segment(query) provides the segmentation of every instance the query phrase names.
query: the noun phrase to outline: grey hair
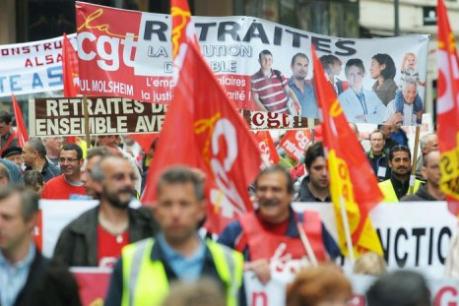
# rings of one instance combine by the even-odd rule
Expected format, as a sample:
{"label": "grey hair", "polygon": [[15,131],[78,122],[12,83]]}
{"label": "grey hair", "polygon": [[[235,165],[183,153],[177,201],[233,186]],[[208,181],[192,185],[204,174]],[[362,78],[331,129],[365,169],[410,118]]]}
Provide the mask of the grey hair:
{"label": "grey hair", "polygon": [[422,152],[425,148],[429,139],[429,137],[434,136],[436,136],[436,133],[429,133],[427,134],[426,134],[422,137],[420,139],[420,148]]}
{"label": "grey hair", "polygon": [[8,185],[10,186],[0,187],[0,202],[5,200],[9,198],[15,194],[19,194],[21,205],[21,213],[24,220],[28,221],[38,212],[39,208],[39,196],[37,193],[25,188],[24,186],[14,185]]}
{"label": "grey hair", "polygon": [[156,189],[157,194],[160,194],[161,187],[165,185],[180,184],[192,183],[196,198],[200,201],[204,200],[204,175],[197,171],[198,170],[182,166],[175,166],[170,168],[169,168],[162,173],[157,184]]}
{"label": "grey hair", "polygon": [[45,159],[46,157],[46,149],[41,139],[37,137],[32,137],[34,138],[30,138],[27,143],[33,150],[37,151],[38,155],[42,158]]}

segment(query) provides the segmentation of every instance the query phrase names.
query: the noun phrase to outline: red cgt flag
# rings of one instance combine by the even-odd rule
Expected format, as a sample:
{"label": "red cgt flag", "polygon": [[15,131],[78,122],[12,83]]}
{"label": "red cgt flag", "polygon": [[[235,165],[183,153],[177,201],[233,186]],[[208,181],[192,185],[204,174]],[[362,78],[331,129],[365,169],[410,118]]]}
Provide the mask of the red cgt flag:
{"label": "red cgt flag", "polygon": [[441,157],[441,161],[440,165],[441,175],[440,187],[446,196],[450,210],[454,215],[459,215],[459,63],[453,34],[449,22],[445,5],[443,0],[438,0],[437,6],[438,34],[438,46],[437,55],[438,77],[437,127]]}
{"label": "red cgt flag", "polygon": [[303,162],[306,149],[311,140],[311,132],[307,129],[300,130],[291,130],[286,132],[280,141],[279,146],[284,149],[287,155],[293,159],[298,162]]}
{"label": "red cgt flag", "polygon": [[[156,153],[150,168],[144,193],[142,197],[142,202],[154,202],[156,195],[155,187],[161,173],[167,168],[173,165],[185,165],[199,168],[207,174],[207,189],[209,201],[207,219],[207,228],[213,232],[220,232],[228,222],[234,220],[237,216],[253,209],[248,194],[248,186],[258,173],[260,166],[260,156],[254,140],[242,118],[228,98],[200,53],[199,47],[190,28],[192,24],[182,28],[179,41],[184,41],[181,45],[175,62],[179,69],[178,80],[173,92],[173,100],[170,105],[159,139]],[[184,34],[187,27],[188,35]]]}
{"label": "red cgt flag", "polygon": [[354,253],[358,255],[366,251],[370,250],[382,255],[382,248],[378,237],[369,217],[369,213],[383,198],[375,177],[354,133],[350,128],[333,88],[326,79],[322,66],[313,47],[312,54],[314,69],[314,80],[317,95],[322,114],[322,131],[324,143],[328,153],[328,167],[330,175],[330,189],[337,222],[340,249],[345,254],[349,253],[345,239],[344,224],[339,204],[344,205],[349,224],[350,232]]}
{"label": "red cgt flag", "polygon": [[62,50],[63,64],[62,62],[63,70],[64,96],[65,97],[76,97],[79,93],[78,65],[78,58],[76,52],[66,34],[64,32],[63,39],[63,46]]}
{"label": "red cgt flag", "polygon": [[16,134],[18,141],[19,147],[23,147],[28,140],[28,134],[23,118],[22,112],[20,107],[17,101],[15,96],[13,94],[12,98],[12,102],[13,110],[16,121],[17,127]]}
{"label": "red cgt flag", "polygon": [[269,166],[274,165],[279,163],[280,159],[272,138],[269,131],[259,131],[254,134],[256,142],[257,142],[259,151],[260,151],[262,161],[265,166]]}

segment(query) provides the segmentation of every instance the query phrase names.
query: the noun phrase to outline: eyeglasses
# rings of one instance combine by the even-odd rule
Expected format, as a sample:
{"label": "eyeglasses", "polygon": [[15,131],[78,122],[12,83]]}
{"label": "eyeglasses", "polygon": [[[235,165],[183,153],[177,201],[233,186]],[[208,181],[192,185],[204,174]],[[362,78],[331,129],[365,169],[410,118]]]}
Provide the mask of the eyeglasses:
{"label": "eyeglasses", "polygon": [[67,162],[71,163],[72,162],[78,161],[78,159],[76,158],[59,158],[59,162],[62,163]]}

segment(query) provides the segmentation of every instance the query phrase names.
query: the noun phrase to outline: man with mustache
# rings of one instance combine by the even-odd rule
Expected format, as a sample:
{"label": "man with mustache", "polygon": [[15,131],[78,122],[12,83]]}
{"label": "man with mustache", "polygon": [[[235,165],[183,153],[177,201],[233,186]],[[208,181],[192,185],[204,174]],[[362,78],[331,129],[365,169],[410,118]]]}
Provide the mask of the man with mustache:
{"label": "man with mustache", "polygon": [[228,225],[220,236],[218,241],[223,244],[242,252],[247,262],[245,268],[254,272],[262,283],[267,283],[271,277],[270,267],[283,260],[300,260],[306,257],[311,260],[311,254],[305,250],[305,246],[300,237],[302,231],[306,236],[318,261],[324,261],[339,254],[336,244],[321,222],[319,213],[309,211],[299,214],[294,212],[291,206],[293,195],[293,182],[288,172],[280,166],[272,166],[261,171],[255,182],[255,193],[258,209],[254,212],[246,214],[236,221]]}
{"label": "man with mustache", "polygon": [[391,148],[389,155],[389,162],[388,164],[391,170],[391,178],[379,183],[379,186],[384,196],[384,202],[391,203],[397,203],[404,196],[408,194],[412,194],[418,190],[422,182],[416,179],[414,182],[414,187],[410,193],[411,156],[409,148],[403,145],[396,145]]}
{"label": "man with mustache", "polygon": [[53,255],[70,266],[111,266],[120,255],[122,247],[128,244],[151,236],[156,232],[157,226],[149,209],[144,207],[137,209],[130,208],[129,204],[135,194],[135,184],[137,177],[128,159],[116,156],[106,156],[93,166],[90,173],[94,195],[101,203],[97,206],[84,213],[65,227],[61,233]]}

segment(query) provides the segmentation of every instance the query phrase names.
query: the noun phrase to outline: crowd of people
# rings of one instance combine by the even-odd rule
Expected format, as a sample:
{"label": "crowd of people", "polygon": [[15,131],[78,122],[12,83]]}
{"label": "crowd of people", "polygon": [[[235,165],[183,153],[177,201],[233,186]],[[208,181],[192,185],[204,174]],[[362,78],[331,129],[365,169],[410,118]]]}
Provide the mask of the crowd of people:
{"label": "crowd of people", "polygon": [[[310,267],[299,272],[287,291],[286,306],[346,304],[352,297],[352,286],[338,267],[331,264],[341,252],[317,212],[307,211],[299,214],[292,209],[292,202],[330,202],[329,180],[326,156],[321,142],[311,143],[305,153],[304,162],[296,167],[303,167],[303,175],[292,176],[288,169],[279,165],[274,165],[261,170],[250,189],[257,209],[230,223],[214,240],[212,235],[203,236],[199,231],[205,220],[206,210],[205,178],[199,170],[183,167],[171,167],[162,174],[156,187],[157,199],[154,209],[140,205],[139,200],[149,163],[154,157],[155,141],[143,156],[128,138],[123,144],[119,135],[101,136],[91,148],[82,140],[64,141],[60,137],[30,138],[21,149],[16,139],[12,139],[11,116],[4,112],[0,117],[0,253],[0,305],[80,305],[77,286],[67,267],[109,267],[113,270],[104,305],[247,305],[243,276],[244,271],[251,271],[262,284],[268,283],[272,276],[272,266],[275,261],[295,267]],[[438,143],[434,133],[422,137],[417,180],[410,184],[412,168],[412,154],[398,131],[388,131],[382,126],[369,134],[370,148],[367,157],[378,179],[386,202],[444,200],[439,187],[440,177]],[[74,219],[61,230],[52,259],[44,258],[34,243],[34,229],[37,224],[38,200],[43,199],[75,200],[96,199],[99,204]],[[394,276],[409,286],[425,286],[425,282],[419,275],[385,275],[368,290],[368,306],[385,303]],[[369,253],[360,260],[372,262],[367,269],[362,262],[357,272],[379,275],[385,271],[384,258]],[[419,295],[423,300],[411,305],[429,305],[427,292]],[[374,269],[379,260],[379,272],[366,272]],[[178,281],[184,283],[170,286]]]}

